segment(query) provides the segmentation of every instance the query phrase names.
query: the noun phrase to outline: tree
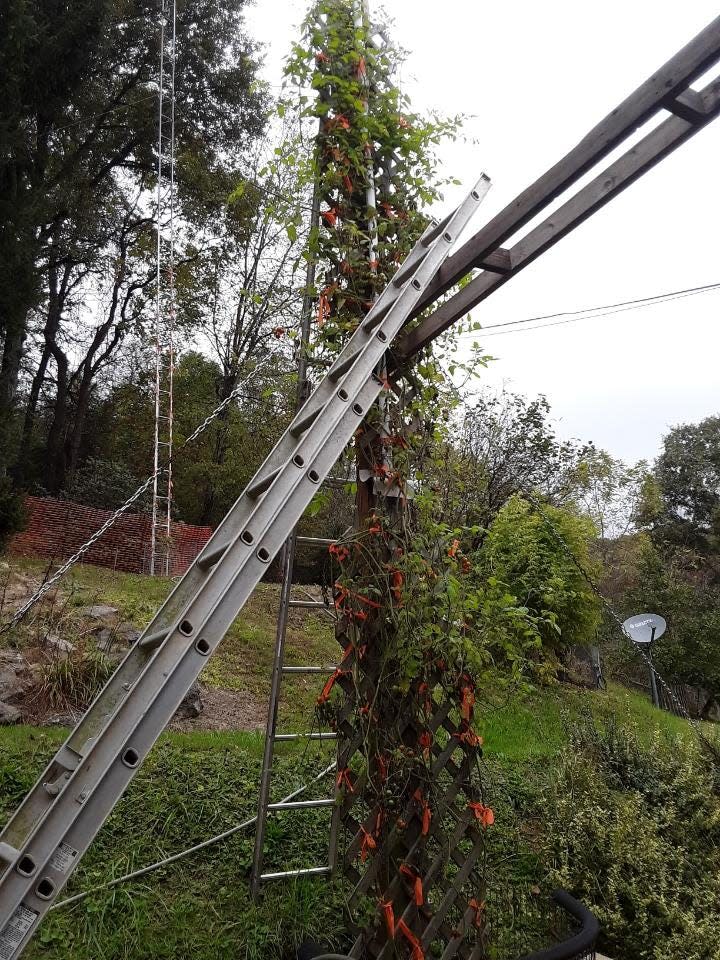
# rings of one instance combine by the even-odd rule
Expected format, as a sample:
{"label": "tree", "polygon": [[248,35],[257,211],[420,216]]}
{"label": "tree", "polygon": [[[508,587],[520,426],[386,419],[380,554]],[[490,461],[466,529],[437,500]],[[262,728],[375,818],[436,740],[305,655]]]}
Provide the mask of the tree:
{"label": "tree", "polygon": [[663,450],[655,465],[654,477],[659,490],[661,504],[652,526],[654,538],[676,547],[687,547],[707,555],[717,550],[720,543],[720,417],[712,416],[696,424],[686,424],[673,428],[664,439]]}
{"label": "tree", "polygon": [[543,620],[541,628],[543,643],[548,651],[558,650],[561,646],[589,644],[593,640],[600,623],[600,603],[572,557],[596,580],[599,568],[590,560],[590,545],[597,533],[590,520],[566,509],[545,504],[542,509],[547,521],[522,496],[514,495],[498,512],[478,553],[478,565],[483,574],[504,584],[518,603]]}
{"label": "tree", "polygon": [[[252,381],[266,382],[269,373],[281,378],[296,369],[294,351],[303,296],[305,265],[302,253],[308,241],[309,172],[295,128],[298,119],[287,116],[279,128],[274,127],[248,151],[240,168],[229,175],[233,188],[206,203],[212,214],[212,240],[204,254],[204,278],[198,288],[204,293],[197,323],[204,333],[221,371],[216,383],[215,403],[225,401],[242,381],[252,390]],[[214,443],[211,458],[214,465],[221,468],[229,452],[228,410],[223,411],[213,426]],[[207,485],[202,514],[206,520],[217,514],[214,485]]]}
{"label": "tree", "polygon": [[[175,375],[175,453],[173,467],[174,515],[186,522],[215,524],[220,521],[257,469],[291,418],[293,383],[291,376],[283,379],[271,368],[248,383],[247,387],[229,406],[225,426],[228,446],[227,455],[221,465],[213,460],[216,438],[212,429],[205,430],[187,448],[182,445],[215,406],[217,385],[221,376],[219,364],[197,351],[187,351],[179,358]],[[90,433],[93,440],[86,453],[100,461],[122,464],[130,475],[144,479],[152,462],[154,387],[147,365],[140,363],[91,410]],[[204,513],[208,488],[213,490],[213,509],[209,516]]]}
{"label": "tree", "polygon": [[582,457],[568,477],[572,498],[580,510],[591,518],[598,532],[599,546],[605,559],[617,540],[633,533],[642,521],[643,511],[647,510],[648,496],[648,465],[643,461],[631,466],[613,457],[606,451],[589,446],[583,450]]}
{"label": "tree", "polygon": [[[3,340],[0,367],[0,447],[7,452],[13,424],[11,416],[32,311],[42,306],[44,285],[56,261],[48,247],[63,240],[66,247],[79,214],[103,207],[109,186],[120,176],[152,176],[156,163],[156,131],[158,10],[153,0],[82,0],[69,6],[57,0],[31,5],[22,0],[9,0],[0,35],[0,71],[7,79],[0,104],[0,129],[5,147],[0,164],[0,331]],[[254,48],[243,31],[244,0],[187,0],[178,7],[177,149],[207,166],[221,166],[228,149],[236,150],[263,127],[263,91],[255,82]]]}
{"label": "tree", "polygon": [[93,240],[79,249],[75,246],[65,252],[61,283],[55,291],[57,282],[54,270],[50,275],[51,289],[39,366],[33,379],[25,420],[19,459],[20,464],[30,441],[35,402],[47,374],[48,360],[53,359],[55,372],[54,393],[46,446],[46,484],[53,493],[72,483],[78,465],[90,404],[100,376],[115,362],[126,337],[140,329],[155,279],[155,270],[152,261],[152,221],[141,209],[141,189],[130,200],[124,193],[111,193],[95,225]]}
{"label": "tree", "polygon": [[479,537],[513,495],[536,491],[555,505],[572,502],[577,493],[580,467],[595,454],[593,446],[557,439],[550,421],[550,405],[544,396],[530,400],[520,395],[504,392],[498,395],[482,394],[462,409],[457,429],[450,429],[443,455],[437,461],[432,482],[448,522],[482,527]]}
{"label": "tree", "polygon": [[[668,630],[653,646],[653,658],[661,672],[666,678],[707,689],[716,699],[720,694],[720,589],[703,564],[698,564],[690,571],[687,552],[673,557],[661,554],[646,538],[639,558],[637,584],[625,596],[623,605],[628,615],[643,611],[660,613],[667,620]],[[625,659],[632,655],[625,650]]]}

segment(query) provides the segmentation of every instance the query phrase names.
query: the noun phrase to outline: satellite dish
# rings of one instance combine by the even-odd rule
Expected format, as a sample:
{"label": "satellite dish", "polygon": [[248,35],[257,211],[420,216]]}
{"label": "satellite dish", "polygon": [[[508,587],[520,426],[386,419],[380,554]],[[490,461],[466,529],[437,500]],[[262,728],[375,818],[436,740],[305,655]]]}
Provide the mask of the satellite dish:
{"label": "satellite dish", "polygon": [[637,643],[648,643],[659,638],[666,630],[666,622],[663,617],[655,614],[638,614],[625,620],[622,626],[625,633],[630,639]]}

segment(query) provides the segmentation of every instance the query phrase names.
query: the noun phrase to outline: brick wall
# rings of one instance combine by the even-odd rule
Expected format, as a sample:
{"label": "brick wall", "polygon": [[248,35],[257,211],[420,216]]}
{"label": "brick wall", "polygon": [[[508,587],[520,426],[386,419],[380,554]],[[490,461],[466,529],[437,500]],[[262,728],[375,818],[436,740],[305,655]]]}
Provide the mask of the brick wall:
{"label": "brick wall", "polygon": [[[71,555],[111,516],[112,511],[102,510],[63,500],[48,498],[26,497],[26,508],[28,521],[26,529],[15,536],[9,544],[9,552],[21,555],[35,555],[58,561]],[[85,562],[133,573],[149,573],[151,520],[148,514],[126,513],[97,541],[83,558]],[[211,536],[211,527],[172,522],[171,573],[176,574],[183,573]]]}

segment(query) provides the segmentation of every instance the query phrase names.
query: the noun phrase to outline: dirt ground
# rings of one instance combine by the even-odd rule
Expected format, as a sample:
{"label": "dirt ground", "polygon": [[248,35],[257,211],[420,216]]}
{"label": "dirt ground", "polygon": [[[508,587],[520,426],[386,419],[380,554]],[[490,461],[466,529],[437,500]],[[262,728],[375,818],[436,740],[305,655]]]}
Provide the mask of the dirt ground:
{"label": "dirt ground", "polygon": [[267,704],[248,691],[241,691],[205,686],[200,684],[203,711],[196,717],[184,717],[176,716],[169,725],[168,729],[181,732],[188,732],[200,730],[217,731],[264,731],[267,718]]}

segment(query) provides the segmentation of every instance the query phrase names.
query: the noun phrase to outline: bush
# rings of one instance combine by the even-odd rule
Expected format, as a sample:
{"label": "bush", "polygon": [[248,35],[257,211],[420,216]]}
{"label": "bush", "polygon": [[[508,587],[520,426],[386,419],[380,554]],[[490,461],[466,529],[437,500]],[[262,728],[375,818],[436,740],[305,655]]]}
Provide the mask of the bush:
{"label": "bush", "polygon": [[720,933],[720,916],[716,906],[720,899],[720,799],[718,795],[718,775],[697,745],[657,739],[649,750],[640,747],[633,733],[611,726],[601,734],[590,724],[576,732],[561,765],[559,778],[547,805],[547,834],[553,860],[552,881],[572,892],[595,913],[602,926],[608,953],[620,960],[716,960]]}
{"label": "bush", "polygon": [[[113,461],[89,457],[78,470],[71,486],[67,492],[68,499],[78,503],[101,509],[115,510],[124,504],[141,484],[123,464]],[[138,511],[151,509],[151,492],[147,491],[134,505],[133,510]]]}
{"label": "bush", "polygon": [[[596,533],[592,521],[564,509],[547,505],[542,508],[548,522],[523,498],[514,495],[501,509],[490,527],[479,554],[479,564],[486,574],[504,584],[517,601],[542,620],[542,640],[547,652],[571,644],[585,645],[592,642],[600,622],[600,603],[571,557],[576,557],[583,568],[597,578],[598,568],[589,558],[589,545]],[[549,524],[558,534],[553,536]]]}
{"label": "bush", "polygon": [[96,651],[81,651],[68,656],[56,658],[45,666],[41,680],[40,695],[52,708],[64,710],[68,709],[85,710],[94,699],[114,671],[114,666],[110,659]]}
{"label": "bush", "polygon": [[0,549],[4,549],[13,535],[25,527],[27,520],[22,493],[15,488],[7,477],[0,479]]}

